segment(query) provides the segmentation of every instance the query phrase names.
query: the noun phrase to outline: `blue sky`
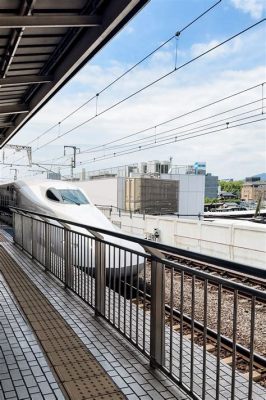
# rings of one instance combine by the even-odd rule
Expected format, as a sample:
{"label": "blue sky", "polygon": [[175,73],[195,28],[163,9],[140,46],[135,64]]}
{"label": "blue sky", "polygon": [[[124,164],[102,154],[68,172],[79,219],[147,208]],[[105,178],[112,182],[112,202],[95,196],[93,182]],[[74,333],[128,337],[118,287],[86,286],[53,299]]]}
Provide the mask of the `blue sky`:
{"label": "blue sky", "polygon": [[[34,161],[47,161],[62,155],[64,145],[78,145],[82,151],[90,146],[95,146],[159,123],[180,113],[185,112],[232,93],[266,80],[265,71],[266,51],[265,46],[266,24],[264,23],[209,55],[195,62],[133,98],[129,101],[49,145],[40,150],[36,148],[95,114],[95,103],[87,106],[60,127],[60,133],[57,127],[47,136],[33,143],[33,153]],[[215,2],[207,0],[151,0],[98,55],[79,72],[21,131],[11,142],[18,144],[28,143],[104,87],[128,68],[187,24]],[[265,171],[265,122],[241,128],[236,128],[230,134],[213,135],[159,148],[84,165],[89,170],[155,159],[163,160],[173,156],[175,164],[192,164],[196,161],[203,160],[207,162],[207,169],[222,178],[229,177],[240,178]],[[181,34],[178,40],[177,66],[203,51],[265,17],[266,0],[223,0],[219,5]],[[109,106],[167,72],[173,67],[175,56],[175,39],[99,98],[99,111]],[[242,101],[246,102],[257,98],[260,94],[259,90],[248,94]],[[236,105],[238,100],[214,109],[209,113],[217,112]],[[15,160],[22,155],[6,153],[10,160]],[[11,172],[6,167],[2,172],[2,177],[7,178]],[[82,154],[77,160],[81,162],[88,159],[88,154]],[[26,169],[20,169],[20,176],[32,174]],[[204,113],[196,115],[194,119],[209,116]],[[59,162],[68,163],[70,158],[62,158]],[[185,124],[194,120],[186,118]],[[69,173],[67,167],[64,172]]]}
{"label": "blue sky", "polygon": [[[176,32],[186,25],[203,11],[214,4],[216,1],[202,0],[151,0],[134,19],[130,21],[124,30],[113,41],[109,43],[101,53],[95,58],[94,62],[108,63],[110,59],[122,60],[131,63],[135,62]],[[234,7],[230,0],[223,0],[219,5],[195,23],[186,31],[180,36],[179,45],[181,50],[185,50],[196,42],[202,42],[209,41],[213,36],[222,39],[235,33],[251,23],[256,22],[259,18],[252,17],[250,13],[242,11]]]}

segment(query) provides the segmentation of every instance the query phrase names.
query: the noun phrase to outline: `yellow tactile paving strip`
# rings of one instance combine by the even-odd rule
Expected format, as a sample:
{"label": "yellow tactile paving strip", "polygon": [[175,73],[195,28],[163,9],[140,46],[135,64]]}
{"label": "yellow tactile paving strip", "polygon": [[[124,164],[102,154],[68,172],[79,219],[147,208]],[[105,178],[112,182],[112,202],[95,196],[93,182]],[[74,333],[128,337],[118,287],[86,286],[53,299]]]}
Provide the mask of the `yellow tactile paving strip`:
{"label": "yellow tactile paving strip", "polygon": [[47,357],[57,376],[58,380],[62,385],[71,400],[82,400],[93,399],[98,400],[113,399],[113,400],[125,398],[108,375],[105,372],[100,365],[75,333],[67,324],[61,316],[54,308],[48,300],[44,297],[40,291],[2,247],[0,245],[0,269],[12,291],[22,310],[26,316],[41,344]]}

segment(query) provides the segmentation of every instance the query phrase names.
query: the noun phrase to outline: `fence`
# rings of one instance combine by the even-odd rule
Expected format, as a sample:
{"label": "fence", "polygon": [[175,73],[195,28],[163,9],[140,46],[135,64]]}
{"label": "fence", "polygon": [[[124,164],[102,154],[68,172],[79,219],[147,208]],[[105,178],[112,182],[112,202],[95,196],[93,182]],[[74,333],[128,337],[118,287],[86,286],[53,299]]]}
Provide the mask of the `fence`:
{"label": "fence", "polygon": [[[254,364],[266,369],[266,359],[257,353],[261,352],[261,319],[265,313],[266,293],[261,290],[239,283],[169,260],[165,256],[165,252],[192,255],[213,264],[224,265],[223,260],[198,255],[120,233],[105,230],[18,209],[13,209],[14,241],[64,284],[66,288],[74,292],[95,310],[95,314],[104,318],[149,359],[152,366],[160,369],[195,399],[232,399],[239,398],[239,389],[244,399],[252,399],[254,394],[261,397],[262,389],[252,381]],[[237,371],[237,364],[239,356],[248,361],[245,376]],[[248,267],[226,262],[227,267],[245,272]],[[224,364],[221,360],[230,352],[231,367]],[[265,271],[253,268],[254,275],[265,275]],[[210,356],[208,351],[212,344],[214,351]]]}

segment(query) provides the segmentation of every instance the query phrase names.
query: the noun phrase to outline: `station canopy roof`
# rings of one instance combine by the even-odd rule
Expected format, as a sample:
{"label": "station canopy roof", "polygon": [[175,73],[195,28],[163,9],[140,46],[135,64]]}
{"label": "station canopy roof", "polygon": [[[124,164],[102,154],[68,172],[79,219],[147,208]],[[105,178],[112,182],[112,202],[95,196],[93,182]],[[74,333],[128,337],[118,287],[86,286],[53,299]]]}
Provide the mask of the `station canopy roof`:
{"label": "station canopy roof", "polygon": [[4,146],[27,121],[91,58],[103,47],[148,0],[0,0],[0,148]]}

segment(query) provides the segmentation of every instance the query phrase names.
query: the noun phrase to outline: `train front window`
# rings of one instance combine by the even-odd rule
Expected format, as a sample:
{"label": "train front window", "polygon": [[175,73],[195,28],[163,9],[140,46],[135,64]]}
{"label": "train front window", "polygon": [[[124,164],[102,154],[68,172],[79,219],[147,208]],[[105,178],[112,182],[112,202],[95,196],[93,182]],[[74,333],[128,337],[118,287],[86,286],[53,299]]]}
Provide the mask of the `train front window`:
{"label": "train front window", "polygon": [[56,189],[50,188],[52,189],[48,189],[46,193],[47,197],[51,200],[55,201],[60,202],[60,195],[59,197],[58,192]]}
{"label": "train front window", "polygon": [[53,201],[60,202],[58,203],[73,204],[81,205],[84,204],[89,204],[89,201],[81,191],[77,189],[63,189],[49,188],[46,193],[47,198]]}
{"label": "train front window", "polygon": [[89,204],[89,202],[82,192],[80,190],[66,189],[60,189],[62,190],[58,190],[64,203],[73,204],[73,203],[79,205],[85,204]]}

